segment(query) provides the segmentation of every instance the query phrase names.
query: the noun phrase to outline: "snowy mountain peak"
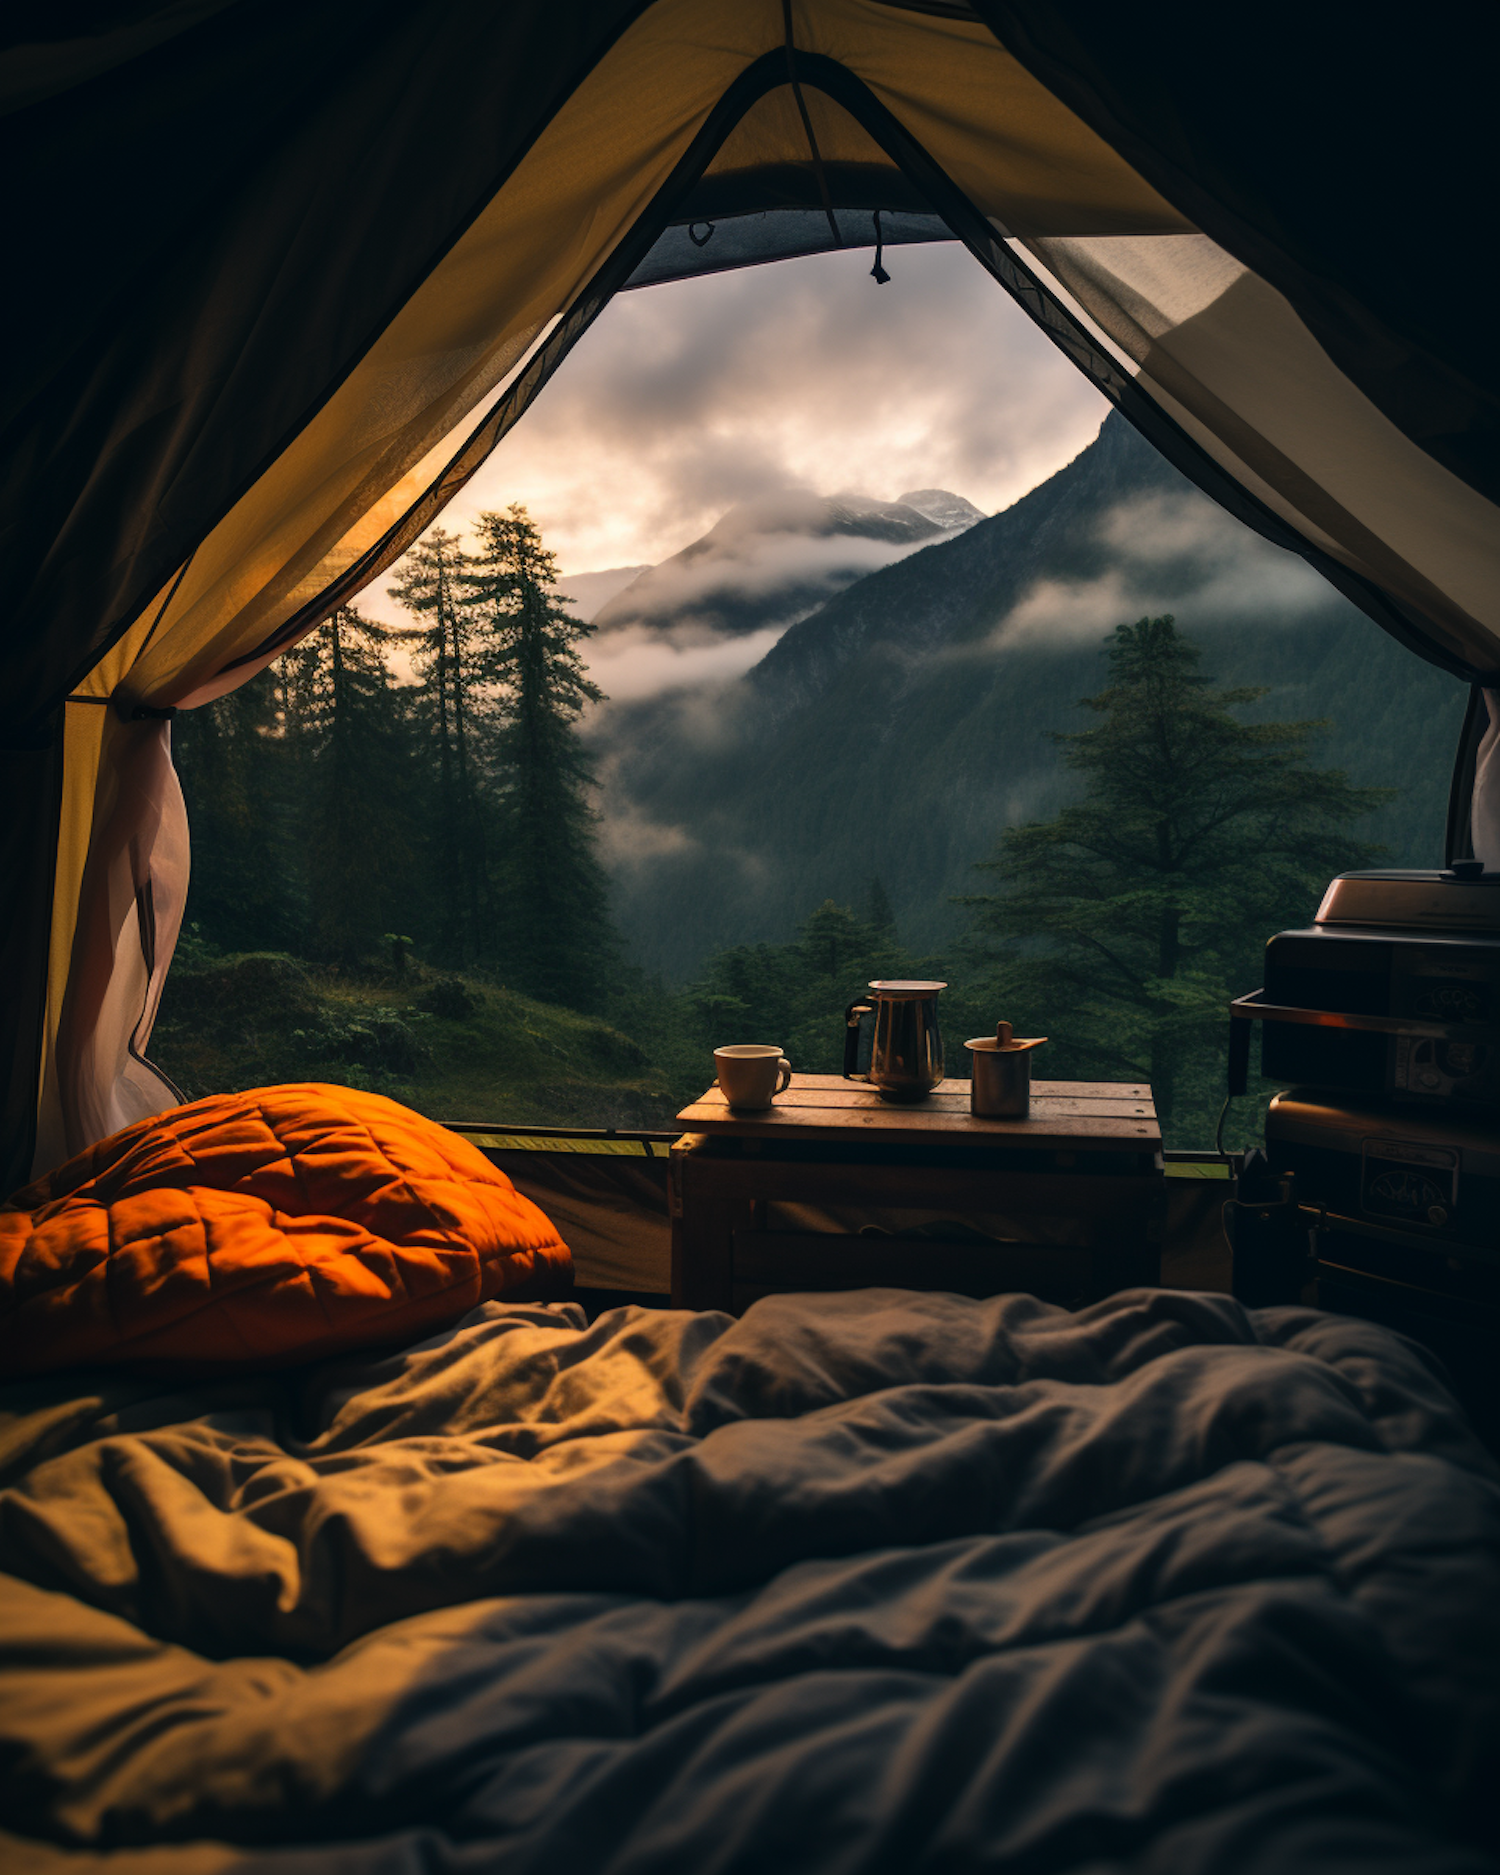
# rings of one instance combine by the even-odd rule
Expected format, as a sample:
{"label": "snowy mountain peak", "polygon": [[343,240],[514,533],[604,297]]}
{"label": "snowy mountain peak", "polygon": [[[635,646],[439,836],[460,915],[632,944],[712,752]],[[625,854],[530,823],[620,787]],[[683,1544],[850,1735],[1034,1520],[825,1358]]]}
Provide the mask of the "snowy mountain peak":
{"label": "snowy mountain peak", "polygon": [[857,579],[968,526],[981,517],[971,505],[946,491],[924,491],[925,509],[907,501],[888,503],[849,489],[827,497],[805,486],[788,486],[745,500],[727,511],[698,539],[616,591],[592,616],[601,631],[644,628],[654,634],[686,634],[693,641],[768,632],[803,617]]}
{"label": "snowy mountain peak", "polygon": [[964,498],[944,489],[922,489],[903,493],[897,499],[897,504],[912,508],[944,530],[965,528],[984,518],[983,512]]}

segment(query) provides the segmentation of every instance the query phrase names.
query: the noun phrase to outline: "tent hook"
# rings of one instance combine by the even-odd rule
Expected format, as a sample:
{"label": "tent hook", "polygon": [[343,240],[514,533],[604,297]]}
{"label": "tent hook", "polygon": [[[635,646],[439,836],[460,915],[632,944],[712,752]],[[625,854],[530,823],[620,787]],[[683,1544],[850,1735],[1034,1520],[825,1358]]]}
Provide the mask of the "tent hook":
{"label": "tent hook", "polygon": [[[689,224],[687,230],[690,241],[699,249],[705,247],[712,238],[715,232],[715,224],[710,220],[705,220],[700,223],[696,221]],[[700,237],[696,231],[700,225],[707,231]]]}

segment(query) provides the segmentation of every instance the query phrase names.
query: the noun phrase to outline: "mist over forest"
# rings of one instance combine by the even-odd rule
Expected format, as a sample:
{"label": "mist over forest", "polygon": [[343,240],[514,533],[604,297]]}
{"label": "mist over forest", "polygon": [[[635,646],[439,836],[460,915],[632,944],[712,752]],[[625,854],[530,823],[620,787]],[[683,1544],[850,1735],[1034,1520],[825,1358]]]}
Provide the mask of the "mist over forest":
{"label": "mist over forest", "polygon": [[[707,662],[655,668],[651,693],[616,695],[589,715],[585,733],[602,781],[603,847],[621,928],[644,965],[681,981],[719,944],[780,937],[826,897],[853,904],[872,874],[883,879],[903,935],[922,948],[951,944],[964,920],[955,903],[1005,827],[1054,814],[1069,797],[1070,784],[1050,735],[1082,726],[1079,699],[1100,687],[1103,639],[1117,623],[1168,611],[1203,649],[1205,669],[1217,684],[1266,686],[1250,717],[1326,720],[1313,742],[1317,760],[1396,791],[1359,831],[1397,865],[1440,864],[1451,753],[1466,697],[1461,683],[1413,658],[1295,556],[1260,539],[1198,492],[1120,417],[1110,416],[1095,443],[1013,506],[859,579],[788,627],[762,628],[754,663],[724,675]],[[603,671],[611,639],[603,629],[591,655]],[[722,631],[716,641],[731,653],[747,642]],[[1390,774],[1390,749],[1403,750],[1403,772]],[[1312,905],[1288,908],[1288,920],[1311,919]]]}

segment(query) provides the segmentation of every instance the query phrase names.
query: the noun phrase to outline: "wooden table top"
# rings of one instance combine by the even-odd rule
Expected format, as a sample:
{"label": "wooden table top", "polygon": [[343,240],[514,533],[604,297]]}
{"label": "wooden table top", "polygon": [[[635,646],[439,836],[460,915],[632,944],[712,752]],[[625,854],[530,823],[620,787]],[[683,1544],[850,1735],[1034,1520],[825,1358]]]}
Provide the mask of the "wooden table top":
{"label": "wooden table top", "polygon": [[837,1076],[796,1074],[770,1109],[730,1110],[717,1083],[677,1115],[677,1123],[690,1133],[785,1141],[983,1146],[1050,1150],[1157,1151],[1161,1137],[1149,1086],[1125,1083],[1033,1081],[1030,1117],[1024,1120],[981,1118],[969,1113],[969,1080],[947,1078],[921,1103],[904,1105],[883,1101],[872,1087]]}

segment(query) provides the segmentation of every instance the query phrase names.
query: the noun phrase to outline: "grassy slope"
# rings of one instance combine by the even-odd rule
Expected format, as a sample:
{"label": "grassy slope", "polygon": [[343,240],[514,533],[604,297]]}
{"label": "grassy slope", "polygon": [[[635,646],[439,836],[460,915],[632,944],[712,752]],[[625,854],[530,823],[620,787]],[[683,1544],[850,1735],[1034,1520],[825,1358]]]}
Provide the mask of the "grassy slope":
{"label": "grassy slope", "polygon": [[152,1040],[150,1057],[190,1098],[284,1081],[329,1081],[381,1091],[437,1119],[521,1124],[667,1126],[682,1102],[637,1043],[602,1021],[466,978],[437,978],[415,966],[404,975],[340,976],[277,954],[247,954],[174,965]]}

